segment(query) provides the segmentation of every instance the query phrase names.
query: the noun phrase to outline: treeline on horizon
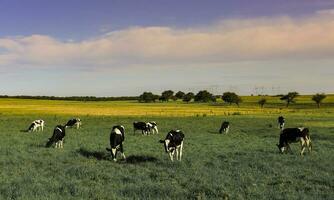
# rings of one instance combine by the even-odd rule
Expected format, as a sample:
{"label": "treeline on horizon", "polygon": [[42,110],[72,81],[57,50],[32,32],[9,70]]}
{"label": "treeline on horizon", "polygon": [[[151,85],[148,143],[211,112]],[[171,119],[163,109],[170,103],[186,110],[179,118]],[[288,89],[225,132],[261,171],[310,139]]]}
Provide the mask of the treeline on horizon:
{"label": "treeline on horizon", "polygon": [[[221,95],[215,95],[211,93],[206,90],[202,90],[195,94],[191,92],[186,93],[179,91],[175,93],[171,90],[166,90],[161,93],[161,95],[157,95],[150,92],[144,92],[139,96],[132,96],[110,97],[81,96],[58,97],[60,96],[41,96],[19,95],[14,96],[4,95],[0,95],[0,98],[30,99],[43,100],[58,100],[81,101],[115,101],[134,100],[138,101],[142,103],[163,102],[167,102],[171,100],[175,101],[180,100],[187,103],[192,102],[216,102],[220,97],[225,103],[232,104],[236,104],[238,107],[243,101],[242,97],[237,94],[233,92],[226,92]],[[274,95],[272,97],[279,97],[279,99],[286,102],[287,108],[291,103],[296,103],[295,98],[301,95],[297,92],[290,92],[286,94]],[[312,96],[311,100],[315,102],[319,109],[321,102],[328,96],[323,93],[318,93]],[[258,95],[263,97],[257,102],[262,108],[267,102],[266,95]]]}
{"label": "treeline on horizon", "polygon": [[[206,90],[202,90],[195,94],[191,92],[186,93],[179,91],[175,93],[171,90],[166,90],[160,95],[153,94],[152,92],[145,92],[141,95],[139,97],[138,101],[144,103],[157,102],[155,101],[166,102],[172,100],[174,101],[181,100],[188,103],[192,101],[200,103],[203,102],[216,102],[220,98],[226,103],[231,104],[229,105],[236,104],[239,108],[239,106],[243,101],[242,97],[237,94],[233,92],[225,92],[221,95],[215,95],[211,93]],[[274,97],[279,97],[280,100],[286,103],[286,107],[289,107],[290,104],[296,103],[296,97],[300,96],[298,92],[290,92],[286,94],[274,95]],[[318,108],[320,108],[320,106],[323,101],[327,96],[326,94],[322,93],[317,93],[311,97],[311,100],[315,102]],[[267,102],[266,95],[258,95],[263,97],[257,102],[262,109]]]}

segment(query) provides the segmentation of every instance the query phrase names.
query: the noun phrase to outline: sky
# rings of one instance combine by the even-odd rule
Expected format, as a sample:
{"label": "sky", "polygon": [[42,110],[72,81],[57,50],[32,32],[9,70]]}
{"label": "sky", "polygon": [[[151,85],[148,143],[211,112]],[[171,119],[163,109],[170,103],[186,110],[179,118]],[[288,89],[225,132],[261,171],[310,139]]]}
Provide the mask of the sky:
{"label": "sky", "polygon": [[0,95],[43,95],[66,96],[129,96],[138,95],[145,91],[151,91],[158,94],[167,89],[196,92],[205,89],[216,94],[221,94],[227,90],[243,94],[278,94],[294,91],[304,94],[323,93],[334,93],[334,1],[330,0],[175,0],[62,0],[55,1],[35,0],[0,0]]}

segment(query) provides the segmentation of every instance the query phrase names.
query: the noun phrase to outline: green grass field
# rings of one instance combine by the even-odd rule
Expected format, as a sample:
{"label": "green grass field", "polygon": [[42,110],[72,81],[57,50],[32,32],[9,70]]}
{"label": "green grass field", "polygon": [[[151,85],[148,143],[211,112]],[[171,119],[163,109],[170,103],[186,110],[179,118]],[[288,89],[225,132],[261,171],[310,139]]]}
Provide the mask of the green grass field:
{"label": "green grass field", "polygon": [[[334,199],[334,143],[334,113],[333,96],[329,97],[321,109],[316,109],[315,105],[305,97],[300,97],[299,104],[293,105],[288,110],[277,99],[271,99],[269,104],[263,110],[256,105],[257,97],[247,97],[240,108],[225,105],[220,102],[216,104],[187,104],[179,102],[144,104],[133,102],[80,102],[0,99],[0,106],[0,169],[0,199]],[[287,121],[286,127],[306,126],[310,128],[314,150],[311,154],[299,155],[299,144],[292,144],[293,154],[279,154],[276,145],[278,141],[279,131],[275,124],[278,114],[283,114]],[[182,162],[171,162],[158,140],[163,138],[170,129],[181,129],[186,134]],[[116,124],[123,124],[126,128],[125,153],[128,160],[114,163],[105,149],[109,144],[110,128]],[[84,124],[80,130],[68,129],[63,149],[45,148],[45,143],[52,133],[53,127],[58,124],[64,124],[69,118],[79,116]],[[149,136],[133,135],[132,124],[136,120],[154,120],[158,122],[160,134]],[[42,117],[46,122],[46,129],[39,133],[25,133],[19,130],[26,129],[31,121]],[[231,124],[230,134],[223,135],[217,133],[222,120],[228,120]]]}

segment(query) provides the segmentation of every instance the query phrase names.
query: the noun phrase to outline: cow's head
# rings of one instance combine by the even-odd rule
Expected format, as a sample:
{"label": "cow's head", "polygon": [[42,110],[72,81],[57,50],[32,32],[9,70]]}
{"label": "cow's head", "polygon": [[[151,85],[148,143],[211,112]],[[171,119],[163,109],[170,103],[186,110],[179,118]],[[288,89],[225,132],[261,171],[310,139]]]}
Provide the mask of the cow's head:
{"label": "cow's head", "polygon": [[309,129],[308,128],[304,128],[300,131],[305,135],[309,135]]}
{"label": "cow's head", "polygon": [[34,122],[33,122],[28,129],[28,132],[32,132],[35,128],[36,125],[38,125]]}
{"label": "cow's head", "polygon": [[285,147],[283,145],[279,144],[277,144],[277,148],[278,147],[280,153],[283,153],[285,151]]}

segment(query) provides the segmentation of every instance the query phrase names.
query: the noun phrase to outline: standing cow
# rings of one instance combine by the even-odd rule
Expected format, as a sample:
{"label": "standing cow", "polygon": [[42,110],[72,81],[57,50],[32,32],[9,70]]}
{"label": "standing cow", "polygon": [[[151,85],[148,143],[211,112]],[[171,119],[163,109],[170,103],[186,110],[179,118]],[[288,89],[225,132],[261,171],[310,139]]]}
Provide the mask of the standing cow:
{"label": "standing cow", "polygon": [[143,135],[148,135],[149,131],[150,133],[150,128],[148,124],[149,123],[143,122],[139,122],[135,121],[134,123],[133,121],[134,135],[137,130],[141,130]]}
{"label": "standing cow", "polygon": [[301,151],[300,153],[302,156],[306,147],[307,147],[309,152],[311,152],[312,148],[311,140],[308,128],[287,128],[282,130],[280,136],[279,140],[279,144],[277,144],[278,147],[280,152],[283,153],[288,151],[292,152],[290,147],[289,144],[292,143],[300,142],[301,147]]}
{"label": "standing cow", "polygon": [[76,129],[79,129],[81,125],[81,119],[77,118],[73,118],[75,119],[71,119],[66,123],[65,127],[67,128],[68,127],[76,127]]}
{"label": "standing cow", "polygon": [[278,126],[280,130],[283,130],[285,125],[285,118],[283,116],[279,116],[277,120],[278,122]]}
{"label": "standing cow", "polygon": [[225,121],[221,124],[221,127],[219,131],[219,133],[223,134],[221,133],[225,132],[223,133],[228,133],[229,132],[229,128],[230,128],[229,122]]}
{"label": "standing cow", "polygon": [[29,132],[42,131],[43,131],[45,123],[44,120],[40,119],[36,120],[34,120],[29,127],[27,131]]}
{"label": "standing cow", "polygon": [[124,126],[118,125],[113,127],[110,136],[110,147],[112,148],[106,148],[106,150],[111,152],[112,159],[116,162],[117,161],[116,158],[118,150],[120,152],[121,152],[123,159],[126,159],[123,148],[123,144],[124,140],[125,130]]}
{"label": "standing cow", "polygon": [[171,161],[175,160],[173,159],[175,151],[176,153],[176,160],[177,160],[181,161],[182,155],[183,146],[184,136],[183,132],[179,130],[171,130],[167,135],[165,139],[164,140],[160,140],[159,142],[164,144],[165,152],[169,154]]}
{"label": "standing cow", "polygon": [[54,129],[53,134],[51,138],[50,137],[48,143],[47,141],[46,147],[51,147],[52,144],[55,143],[55,148],[63,148],[63,143],[65,135],[65,126],[59,125],[57,125]]}
{"label": "standing cow", "polygon": [[154,121],[150,121],[152,122],[147,122],[147,125],[149,129],[149,133],[156,134],[154,133],[158,134],[158,130],[157,123]]}

